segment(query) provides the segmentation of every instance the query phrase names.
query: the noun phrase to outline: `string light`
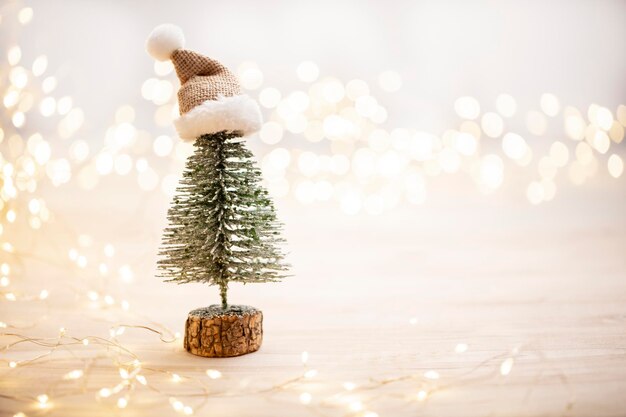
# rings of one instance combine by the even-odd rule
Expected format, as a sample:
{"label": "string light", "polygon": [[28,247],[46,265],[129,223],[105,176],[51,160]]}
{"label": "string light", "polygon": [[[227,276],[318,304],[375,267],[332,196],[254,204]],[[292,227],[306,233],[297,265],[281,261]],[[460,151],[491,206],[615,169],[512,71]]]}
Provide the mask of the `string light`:
{"label": "string light", "polygon": [[37,395],[38,407],[44,409],[49,407],[50,406],[49,399],[48,395],[45,394]]}
{"label": "string light", "polygon": [[103,398],[108,398],[112,393],[110,389],[108,388],[103,388],[99,390],[98,395]]}
{"label": "string light", "polygon": [[436,380],[440,378],[440,376],[438,372],[433,370],[430,370],[426,372],[425,371],[424,376],[425,378],[433,380]]}
{"label": "string light", "polygon": [[455,350],[456,353],[465,353],[468,349],[468,345],[464,343],[460,343],[456,345]]}
{"label": "string light", "polygon": [[211,379],[218,379],[222,377],[222,373],[219,371],[214,369],[210,369],[206,371],[207,376]]}
{"label": "string light", "polygon": [[304,392],[299,395],[299,399],[302,404],[306,405],[310,404],[312,400],[312,396],[311,394],[307,392]]}
{"label": "string light", "polygon": [[[265,86],[263,73],[256,63],[244,63],[238,71],[245,89],[258,91],[259,103],[270,112],[259,137],[264,144],[285,143],[295,135],[316,145],[315,151],[303,146],[271,147],[263,159],[263,169],[272,173],[273,190],[284,190],[282,195],[293,195],[304,204],[334,199],[345,214],[380,214],[397,206],[402,195],[411,203],[424,202],[426,182],[444,174],[469,174],[481,189],[497,189],[503,184],[505,168],[528,167],[533,158],[532,139],[510,131],[507,125],[519,110],[515,98],[501,93],[495,100],[496,111],[481,113],[481,103],[472,96],[459,97],[452,107],[461,121],[441,135],[405,128],[384,128],[387,110],[366,81],[355,79],[346,83],[334,77],[320,77],[320,67],[310,60],[297,65],[296,74],[301,83],[298,90],[281,92],[277,87]],[[0,160],[0,206],[8,223],[0,225],[0,235],[26,224],[35,234],[54,213],[37,191],[46,182],[55,187],[69,183],[85,190],[93,190],[105,176],[132,175],[138,190],[151,191],[166,181],[152,168],[157,157],[181,163],[191,151],[191,145],[175,143],[170,136],[160,135],[153,138],[135,124],[136,110],[130,105],[119,106],[101,147],[74,137],[84,123],[85,116],[72,97],[55,95],[58,83],[54,76],[44,76],[51,62],[41,54],[29,65],[25,63],[20,45],[9,45],[3,76],[7,76],[0,93],[10,121],[0,129],[3,156]],[[546,116],[557,119],[563,130],[563,139],[551,143],[547,156],[536,151],[532,174],[540,176],[526,184],[526,197],[532,205],[551,200],[556,192],[555,178],[560,169],[566,169],[575,185],[599,171],[592,171],[602,154],[609,174],[618,179],[623,173],[623,161],[613,148],[623,140],[626,121],[626,106],[621,105],[614,111],[593,103],[584,115],[579,110],[561,104],[555,94],[543,94],[539,101],[540,110],[526,113],[529,132],[540,136],[549,128]],[[116,341],[130,325],[112,325],[109,339],[93,336],[72,337],[63,326],[55,339],[37,339],[10,333],[20,341],[46,347],[49,351],[82,349],[84,369],[63,370],[58,377],[63,380],[88,379],[90,362],[99,355],[110,358],[113,371],[123,380],[117,386],[88,391],[103,401],[110,396],[119,409],[129,407],[131,395],[137,395],[137,387],[146,386],[167,398],[157,385],[148,384],[140,361],[128,348]],[[93,308],[129,312],[130,303],[106,285],[116,274],[125,285],[134,281],[133,267],[118,261],[114,244],[110,242],[91,251],[73,241],[76,248],[61,247],[64,268],[81,268],[83,274],[97,270],[105,284],[89,283],[90,289],[81,289],[79,300]],[[174,77],[171,62],[154,64],[155,75],[141,85],[141,95],[158,107],[154,112],[155,126],[166,126],[177,113],[173,81],[162,77]],[[308,384],[323,384],[324,372],[307,369],[266,392],[303,389]],[[170,377],[173,382],[197,384],[203,397],[213,395],[198,379],[155,368],[146,368],[151,381]],[[34,301],[46,305],[57,293],[38,288],[34,292],[8,291],[2,293],[7,301]],[[0,246],[11,258],[0,265],[0,287],[11,287],[11,263],[23,260],[10,241]],[[354,396],[390,382],[370,380],[363,383],[343,382],[339,394]],[[384,92],[397,92],[403,85],[399,73],[389,70],[379,75],[378,84]],[[135,326],[158,335],[163,343],[179,342],[183,335],[146,326]],[[376,412],[366,410],[364,399],[348,399],[348,409],[368,417],[377,417]],[[49,131],[33,131],[30,125],[33,112],[45,117],[53,128]],[[170,404],[179,413],[192,416],[195,408],[171,397]],[[18,12],[18,22],[24,26],[33,19],[33,8],[25,7]],[[511,356],[500,363],[499,372],[504,376],[511,374],[514,360]],[[431,382],[440,378],[439,373],[431,369],[422,375],[408,375],[411,380],[422,376]],[[33,366],[34,361],[5,361],[10,369]],[[38,408],[52,407],[47,393],[36,396]],[[302,391],[298,397],[300,404],[312,406],[313,395]],[[211,368],[205,372],[210,380],[222,378],[222,372]],[[418,390],[417,401],[425,401],[434,391]],[[18,158],[5,150],[17,145],[24,150]],[[502,151],[489,145],[485,137],[501,141]],[[454,352],[466,353],[468,345],[460,342]],[[308,365],[309,352],[301,352],[301,364]],[[1,329],[16,327],[10,323],[0,322]],[[365,184],[384,184],[367,190]],[[417,325],[417,317],[411,317],[408,324]],[[146,153],[144,143],[153,144]],[[497,371],[498,363],[487,364]],[[52,141],[59,136],[67,142]]]}
{"label": "string light", "polygon": [[69,380],[78,379],[82,377],[83,375],[83,371],[81,370],[74,370],[69,372],[64,375],[63,379]]}
{"label": "string light", "polygon": [[342,386],[343,386],[344,389],[348,391],[352,391],[356,388],[356,384],[355,384],[352,382],[344,382]]}
{"label": "string light", "polygon": [[311,379],[318,375],[318,371],[314,369],[309,369],[311,370],[307,370],[304,374],[304,377],[308,379]]}
{"label": "string light", "polygon": [[500,368],[500,374],[504,376],[505,376],[509,375],[512,369],[514,361],[513,358],[507,358],[501,363]]}

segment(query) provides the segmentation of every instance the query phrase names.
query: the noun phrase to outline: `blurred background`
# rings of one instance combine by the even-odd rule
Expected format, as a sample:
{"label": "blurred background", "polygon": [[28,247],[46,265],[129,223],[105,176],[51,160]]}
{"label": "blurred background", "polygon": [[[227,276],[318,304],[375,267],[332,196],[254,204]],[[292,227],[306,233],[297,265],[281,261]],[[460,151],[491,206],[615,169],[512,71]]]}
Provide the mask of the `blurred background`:
{"label": "blurred background", "polygon": [[[232,297],[274,312],[274,332],[295,330],[288,316],[304,308],[315,308],[319,315],[303,317],[299,326],[323,329],[319,318],[343,313],[357,327],[367,320],[425,322],[464,332],[454,302],[484,304],[512,301],[517,296],[539,302],[591,297],[594,302],[623,293],[626,191],[624,184],[624,130],[626,126],[626,3],[622,1],[448,1],[340,2],[269,1],[106,2],[67,0],[44,2],[8,0],[0,2],[0,214],[2,326],[15,329],[39,323],[29,335],[54,334],[80,316],[93,319],[72,325],[85,334],[104,332],[128,314],[139,314],[179,332],[188,309],[217,300],[217,291],[196,286],[174,287],[154,279],[156,256],[168,206],[193,145],[179,141],[171,123],[178,114],[176,95],[179,84],[170,63],[155,63],[144,50],[145,39],[154,26],[168,21],[184,29],[187,47],[221,61],[237,74],[246,93],[260,101],[265,121],[261,131],[248,139],[285,226],[295,277],[282,284],[232,288]],[[307,341],[288,341],[296,352],[307,348]],[[525,332],[499,347],[509,347],[525,340]],[[159,308],[165,297],[177,301],[167,308]],[[374,355],[364,347],[360,359]]]}

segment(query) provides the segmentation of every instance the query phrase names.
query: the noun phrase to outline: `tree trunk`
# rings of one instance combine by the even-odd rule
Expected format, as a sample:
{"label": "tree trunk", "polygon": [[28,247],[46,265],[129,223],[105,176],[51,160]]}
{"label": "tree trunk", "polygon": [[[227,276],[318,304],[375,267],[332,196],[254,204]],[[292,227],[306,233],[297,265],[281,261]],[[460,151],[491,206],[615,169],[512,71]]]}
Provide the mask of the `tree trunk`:
{"label": "tree trunk", "polygon": [[190,312],[187,319],[185,329],[184,347],[189,352],[196,355],[206,357],[229,357],[238,356],[256,351],[261,347],[263,333],[262,328],[262,312],[252,307],[239,305],[231,305],[225,310],[219,305],[213,305],[208,307],[196,309]]}

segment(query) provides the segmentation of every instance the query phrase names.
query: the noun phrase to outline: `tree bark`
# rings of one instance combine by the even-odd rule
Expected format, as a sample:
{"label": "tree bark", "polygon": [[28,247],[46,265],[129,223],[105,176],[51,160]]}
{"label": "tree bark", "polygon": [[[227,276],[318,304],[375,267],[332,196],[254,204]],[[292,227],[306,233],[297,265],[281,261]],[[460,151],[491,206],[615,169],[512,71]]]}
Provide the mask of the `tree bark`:
{"label": "tree bark", "polygon": [[184,346],[187,351],[198,356],[209,357],[229,357],[238,356],[253,352],[260,348],[263,334],[262,325],[263,316],[261,311],[250,306],[232,305],[225,309],[218,305],[193,310],[189,314],[186,322],[185,331]]}

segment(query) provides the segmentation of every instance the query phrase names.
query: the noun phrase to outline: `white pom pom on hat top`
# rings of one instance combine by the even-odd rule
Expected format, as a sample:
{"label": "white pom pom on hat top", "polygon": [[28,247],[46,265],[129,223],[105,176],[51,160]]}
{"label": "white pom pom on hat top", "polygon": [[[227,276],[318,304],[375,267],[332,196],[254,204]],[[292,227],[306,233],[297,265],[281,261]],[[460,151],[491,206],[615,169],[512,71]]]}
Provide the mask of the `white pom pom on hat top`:
{"label": "white pom pom on hat top", "polygon": [[153,29],[146,42],[146,51],[155,59],[161,61],[165,61],[169,60],[173,52],[184,47],[185,41],[184,35],[181,28],[172,24],[161,24]]}

